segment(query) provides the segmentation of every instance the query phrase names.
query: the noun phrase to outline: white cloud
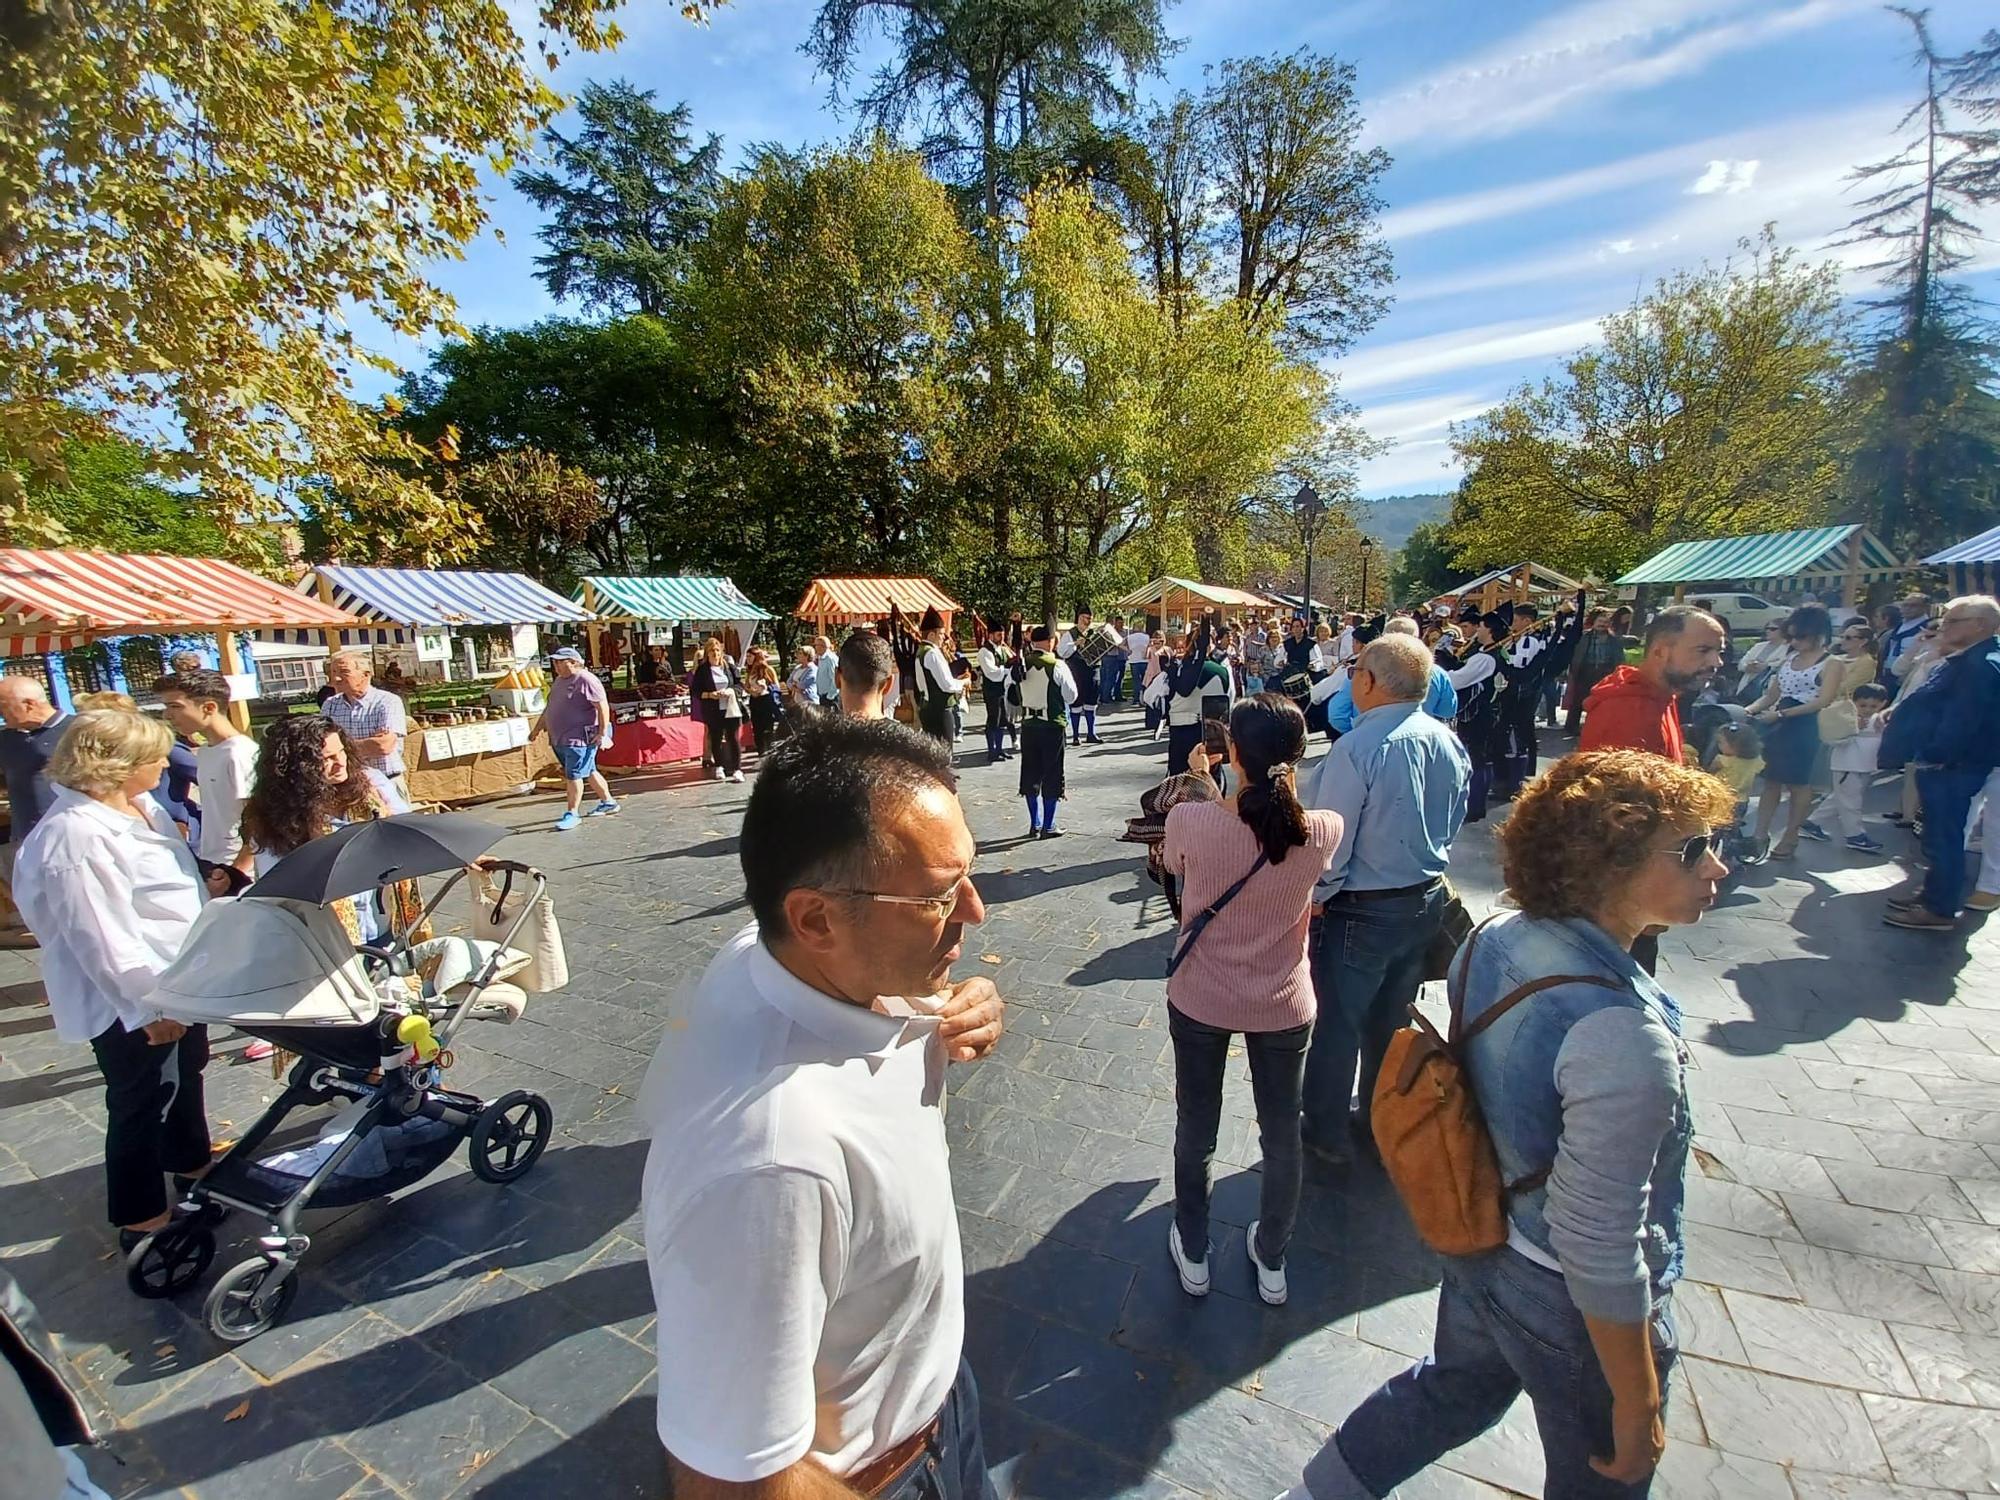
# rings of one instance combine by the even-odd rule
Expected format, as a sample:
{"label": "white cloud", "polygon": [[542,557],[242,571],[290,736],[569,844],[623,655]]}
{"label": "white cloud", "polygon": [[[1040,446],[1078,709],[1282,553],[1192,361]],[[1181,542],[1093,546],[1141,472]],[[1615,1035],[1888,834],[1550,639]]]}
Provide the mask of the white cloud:
{"label": "white cloud", "polygon": [[1359,493],[1366,499],[1401,493],[1442,490],[1454,486],[1462,473],[1446,440],[1440,439],[1402,444],[1375,458],[1365,461],[1356,472]]}
{"label": "white cloud", "polygon": [[1757,11],[1749,0],[1583,0],[1389,97],[1368,101],[1369,139],[1379,144],[1499,137],[1566,115],[1582,100],[1649,89],[1699,71],[1726,54],[1763,46],[1868,7],[1872,0],[1803,0],[1777,11]]}
{"label": "white cloud", "polygon": [[1442,436],[1451,425],[1471,419],[1490,407],[1496,398],[1488,391],[1460,390],[1450,393],[1384,402],[1361,408],[1360,419],[1371,437],[1392,443],[1411,443],[1421,439]]}
{"label": "white cloud", "polygon": [[1333,367],[1343,394],[1351,396],[1360,391],[1385,387],[1446,372],[1478,369],[1569,352],[1596,337],[1601,321],[1593,317],[1556,323],[1516,320],[1417,337],[1367,348],[1341,359]]}
{"label": "white cloud", "polygon": [[1621,238],[1603,242],[1602,250],[1610,256],[1622,256],[1631,254],[1637,247],[1637,242],[1631,238]]}
{"label": "white cloud", "polygon": [[1705,171],[1686,191],[1692,195],[1728,194],[1735,195],[1750,191],[1760,165],[1758,160],[1715,159],[1708,162]]}

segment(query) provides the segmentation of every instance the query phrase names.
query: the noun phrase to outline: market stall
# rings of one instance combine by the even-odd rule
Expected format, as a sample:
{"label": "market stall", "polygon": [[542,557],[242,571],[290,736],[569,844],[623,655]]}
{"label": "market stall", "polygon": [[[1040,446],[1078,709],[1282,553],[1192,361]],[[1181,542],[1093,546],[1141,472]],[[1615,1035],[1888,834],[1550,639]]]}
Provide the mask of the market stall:
{"label": "market stall", "polygon": [[1950,592],[1955,595],[2000,593],[2000,525],[1932,554],[1923,559],[1924,565],[1944,568],[1950,581]]}
{"label": "market stall", "polygon": [[1469,580],[1428,600],[1427,605],[1432,608],[1442,604],[1455,611],[1468,601],[1475,602],[1482,614],[1497,610],[1502,603],[1550,605],[1571,599],[1584,584],[1543,565],[1531,562],[1524,562],[1496,569]]}
{"label": "market stall", "polygon": [[[594,575],[581,580],[576,596],[598,619],[590,628],[593,659],[601,659],[600,631],[609,624],[649,630],[674,627],[717,635],[740,666],[760,623],[774,617],[754,603],[727,577],[664,576],[620,577]],[[599,765],[611,769],[629,769],[702,759],[705,737],[678,672],[669,681],[610,690],[614,727],[613,745],[599,754]],[[741,731],[746,745],[751,742],[747,718]],[[644,643],[634,641],[634,651],[644,649]]]}
{"label": "market stall", "polygon": [[[0,549],[0,654],[46,674],[51,700],[66,708],[71,693],[62,653],[101,641],[115,647],[127,637],[214,636],[219,667],[232,683],[231,717],[247,728],[247,700],[258,695],[257,679],[239,647],[237,636],[284,628],[322,630],[356,626],[357,616],[335,603],[299,594],[221,559],[71,550]],[[127,653],[114,651],[113,661],[123,663]],[[131,684],[142,692],[151,682]]]}
{"label": "market stall", "polygon": [[1228,586],[1168,576],[1158,578],[1114,602],[1113,610],[1127,615],[1144,614],[1148,630],[1184,630],[1205,611],[1218,610],[1232,616],[1248,610],[1282,613],[1282,607],[1275,598]]}
{"label": "market stall", "polygon": [[[357,616],[359,628],[310,632],[325,644],[380,652],[405,647],[418,665],[450,678],[453,634],[479,628],[508,630],[504,649],[485,665],[490,669],[531,668],[540,656],[539,626],[589,624],[591,611],[519,573],[463,570],[426,570],[326,564],[311,569],[294,589]],[[528,731],[542,701],[538,690],[517,683],[493,688],[484,704],[410,713],[404,757],[411,797],[420,802],[455,802],[525,787],[554,768],[554,758],[545,738],[529,739]],[[482,675],[469,639],[464,641],[463,677]],[[275,632],[278,639],[300,640],[309,632]]]}
{"label": "market stall", "polygon": [[1685,600],[1693,590],[1738,588],[1753,590],[1782,600],[1809,591],[1851,607],[1862,604],[1867,583],[1892,578],[1911,569],[1880,538],[1860,524],[1850,524],[1786,532],[1682,542],[1668,546],[1617,580],[1620,586],[1672,586],[1676,600]]}
{"label": "market stall", "polygon": [[962,607],[926,577],[825,577],[812,580],[794,613],[796,617],[812,623],[819,634],[832,636],[836,625],[858,626],[872,625],[886,617],[894,604],[914,627],[928,608],[936,608],[943,617],[949,634],[954,616]]}

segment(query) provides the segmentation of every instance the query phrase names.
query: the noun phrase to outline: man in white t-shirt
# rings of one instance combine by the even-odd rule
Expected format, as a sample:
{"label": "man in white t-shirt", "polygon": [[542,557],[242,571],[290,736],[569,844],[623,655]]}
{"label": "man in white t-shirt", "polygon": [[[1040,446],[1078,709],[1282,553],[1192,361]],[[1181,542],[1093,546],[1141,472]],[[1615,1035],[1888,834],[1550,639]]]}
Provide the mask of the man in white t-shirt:
{"label": "man in white t-shirt", "polygon": [[754,922],[723,948],[697,984],[674,1002],[641,1096],[653,1143],[642,1184],[645,1237],[658,1314],[659,1424],[678,1500],[826,1500],[865,1494],[907,1500],[991,1500],[973,1379],[963,1359],[963,1269],[941,1112],[945,1063],[982,1056],[1001,1033],[1000,999],[988,980],[949,981],[964,928],[985,916],[970,875],[975,846],[956,797],[949,747],[892,722],[837,715],[808,720],[764,761],[741,826],[741,858]]}
{"label": "man in white t-shirt", "polygon": [[211,897],[234,895],[249,883],[253,868],[252,855],[241,832],[242,809],[255,783],[257,743],[236,728],[226,713],[230,697],[227,679],[217,671],[198,669],[161,677],[155,685],[167,724],[179,735],[196,741],[197,786],[202,815],[197,858]]}

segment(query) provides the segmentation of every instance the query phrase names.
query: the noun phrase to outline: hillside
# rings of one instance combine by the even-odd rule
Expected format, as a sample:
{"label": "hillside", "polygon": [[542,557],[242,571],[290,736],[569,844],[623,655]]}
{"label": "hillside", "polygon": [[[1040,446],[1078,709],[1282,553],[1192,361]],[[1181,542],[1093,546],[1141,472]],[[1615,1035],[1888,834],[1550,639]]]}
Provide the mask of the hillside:
{"label": "hillside", "polygon": [[1418,525],[1443,519],[1449,514],[1452,496],[1449,492],[1392,496],[1372,501],[1360,501],[1356,507],[1356,518],[1362,530],[1384,548],[1400,549]]}

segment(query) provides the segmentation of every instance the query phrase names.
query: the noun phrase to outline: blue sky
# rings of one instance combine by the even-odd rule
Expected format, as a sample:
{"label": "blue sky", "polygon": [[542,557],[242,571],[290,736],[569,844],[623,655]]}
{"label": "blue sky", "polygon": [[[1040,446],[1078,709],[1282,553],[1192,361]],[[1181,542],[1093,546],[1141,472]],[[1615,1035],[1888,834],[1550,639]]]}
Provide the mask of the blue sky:
{"label": "blue sky", "polygon": [[[1772,220],[1782,241],[1846,264],[1858,255],[1832,244],[1854,211],[1850,167],[1888,154],[1914,86],[1904,23],[1869,0],[1375,0],[1260,5],[1243,0],[1185,0],[1167,11],[1169,30],[1184,43],[1149,92],[1200,89],[1203,67],[1231,56],[1287,52],[1305,44],[1354,62],[1372,140],[1391,152],[1384,225],[1398,272],[1394,306],[1367,338],[1331,366],[1374,435],[1394,445],[1362,473],[1366,496],[1450,487],[1447,431],[1592,338],[1597,321],[1665,272],[1730,254],[1737,241]],[[629,37],[615,54],[565,60],[553,82],[571,92],[589,78],[629,77],[667,104],[687,100],[698,130],[719,132],[732,165],[749,142],[803,144],[843,137],[854,127],[800,51],[818,0],[734,0],[706,27],[689,26],[665,0],[643,0],[620,19]],[[438,273],[469,324],[516,325],[558,310],[533,274],[538,213],[504,184],[495,184],[493,211],[505,243],[488,236]],[[1991,0],[1934,0],[1932,22],[1941,46],[1955,50],[2000,19]],[[2000,239],[1980,247],[1977,285],[2000,301]],[[1864,293],[1867,279],[1849,269],[1850,290]]]}

